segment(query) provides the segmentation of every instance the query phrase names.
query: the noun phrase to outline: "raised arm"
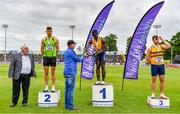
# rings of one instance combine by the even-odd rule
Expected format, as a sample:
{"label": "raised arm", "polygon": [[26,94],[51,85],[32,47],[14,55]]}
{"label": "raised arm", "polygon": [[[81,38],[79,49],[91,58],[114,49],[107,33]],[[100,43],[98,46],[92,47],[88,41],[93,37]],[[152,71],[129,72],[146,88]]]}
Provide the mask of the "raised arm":
{"label": "raised arm", "polygon": [[161,46],[164,50],[170,48],[171,46],[172,45],[163,38],[165,37],[160,36],[159,39],[164,43],[162,44],[161,45]]}

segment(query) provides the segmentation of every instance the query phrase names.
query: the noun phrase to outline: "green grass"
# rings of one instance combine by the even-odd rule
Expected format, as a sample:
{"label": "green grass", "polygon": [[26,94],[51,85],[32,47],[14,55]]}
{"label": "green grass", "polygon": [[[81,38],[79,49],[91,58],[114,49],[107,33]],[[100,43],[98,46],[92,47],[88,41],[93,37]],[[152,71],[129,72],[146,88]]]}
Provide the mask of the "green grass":
{"label": "green grass", "polygon": [[[150,72],[150,67],[140,67],[139,76],[139,80],[125,80],[124,90],[122,93],[121,89],[123,69],[123,66],[113,66],[107,65],[107,71],[106,82],[113,83],[114,91],[114,107],[105,107],[107,108],[99,107],[93,107],[91,103],[91,87],[93,82],[95,82],[95,78],[91,81],[83,79],[82,82],[82,89],[83,90],[79,91],[79,74],[80,68],[78,65],[78,70],[74,100],[75,105],[81,109],[73,112],[74,113],[180,113],[180,69],[176,69],[168,68],[166,70],[166,83],[165,92],[170,98],[170,105],[171,103],[170,109],[153,109],[147,105],[147,96],[150,95],[150,83],[151,79]],[[29,100],[28,107],[21,107],[22,95],[22,90],[21,92],[21,96],[17,107],[11,108],[7,107],[11,104],[12,88],[12,81],[8,78],[7,73],[9,65],[0,65],[0,113],[57,113],[61,113],[65,112],[68,113],[72,113],[72,111],[68,111],[63,108],[64,98],[64,84],[63,69],[63,65],[58,65],[56,73],[57,79],[56,83],[57,89],[61,89],[61,103],[59,107],[55,108],[44,108],[38,107],[37,103],[38,99],[38,92],[44,88],[43,69],[42,65],[36,65],[37,78],[31,78],[31,83],[29,95]],[[159,89],[157,85],[157,95],[159,95]],[[158,80],[157,84],[160,82]]]}

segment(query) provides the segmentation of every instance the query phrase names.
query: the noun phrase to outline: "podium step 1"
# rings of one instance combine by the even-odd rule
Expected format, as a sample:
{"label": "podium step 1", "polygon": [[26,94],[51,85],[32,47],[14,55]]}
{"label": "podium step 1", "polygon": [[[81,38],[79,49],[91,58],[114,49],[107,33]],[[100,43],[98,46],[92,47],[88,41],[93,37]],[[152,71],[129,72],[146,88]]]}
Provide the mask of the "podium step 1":
{"label": "podium step 1", "polygon": [[114,98],[113,87],[113,85],[108,83],[103,85],[98,85],[92,84],[92,104],[93,106],[106,107],[112,107],[114,102]]}

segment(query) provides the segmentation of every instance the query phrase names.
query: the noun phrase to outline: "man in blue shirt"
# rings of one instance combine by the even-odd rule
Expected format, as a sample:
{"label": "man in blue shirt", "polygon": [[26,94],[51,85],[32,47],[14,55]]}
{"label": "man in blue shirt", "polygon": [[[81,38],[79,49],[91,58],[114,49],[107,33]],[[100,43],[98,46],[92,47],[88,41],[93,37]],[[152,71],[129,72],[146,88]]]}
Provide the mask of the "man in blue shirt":
{"label": "man in blue shirt", "polygon": [[81,57],[77,56],[74,50],[74,49],[76,45],[76,44],[73,40],[69,40],[67,43],[68,48],[65,53],[64,58],[64,69],[65,85],[65,109],[72,110],[76,110],[79,108],[74,107],[73,100],[74,91],[76,78],[77,68],[77,62],[81,62],[83,58],[84,57],[79,58]]}

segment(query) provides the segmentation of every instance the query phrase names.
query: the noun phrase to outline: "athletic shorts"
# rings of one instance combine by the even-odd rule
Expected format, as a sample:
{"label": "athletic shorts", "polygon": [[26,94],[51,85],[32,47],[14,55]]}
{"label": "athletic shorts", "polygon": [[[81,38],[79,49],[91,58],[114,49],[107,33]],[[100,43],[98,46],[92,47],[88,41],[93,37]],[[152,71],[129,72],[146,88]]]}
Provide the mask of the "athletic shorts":
{"label": "athletic shorts", "polygon": [[56,66],[56,57],[43,57],[43,66]]}
{"label": "athletic shorts", "polygon": [[100,52],[97,56],[96,54],[96,58],[95,56],[96,60],[102,61],[106,60],[106,52],[105,51],[101,53]]}
{"label": "athletic shorts", "polygon": [[151,75],[154,76],[161,75],[165,75],[165,65],[163,64],[161,65],[151,65]]}

